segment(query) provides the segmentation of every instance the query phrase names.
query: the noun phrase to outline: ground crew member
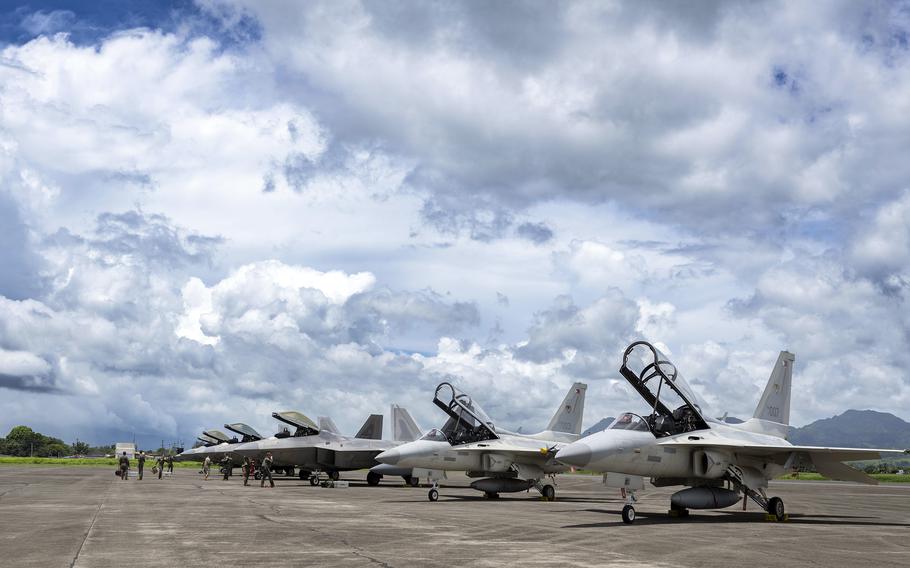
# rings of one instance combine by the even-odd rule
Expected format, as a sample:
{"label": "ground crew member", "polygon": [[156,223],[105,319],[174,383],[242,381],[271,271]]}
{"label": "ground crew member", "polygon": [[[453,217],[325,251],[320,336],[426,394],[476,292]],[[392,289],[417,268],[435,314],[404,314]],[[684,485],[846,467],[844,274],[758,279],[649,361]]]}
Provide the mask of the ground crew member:
{"label": "ground crew member", "polygon": [[173,456],[169,455],[166,459],[169,474],[173,474],[174,460]]}
{"label": "ground crew member", "polygon": [[125,450],[119,458],[119,467],[121,475],[121,480],[128,480],[129,464],[129,459],[127,455]]}
{"label": "ground crew member", "polygon": [[244,484],[244,486],[247,486],[251,471],[252,467],[251,461],[249,457],[244,457],[242,465],[242,469]]}
{"label": "ground crew member", "polygon": [[203,463],[203,468],[204,480],[208,480],[211,464],[211,458],[208,456],[206,456]]}
{"label": "ground crew member", "polygon": [[146,460],[146,456],[142,450],[137,458],[138,476],[138,480],[142,480],[143,476],[144,464]]}
{"label": "ground crew member", "polygon": [[162,479],[164,467],[164,457],[159,455],[156,460],[156,464],[158,479]]}
{"label": "ground crew member", "polygon": [[275,485],[272,478],[271,471],[273,460],[271,452],[267,452],[266,456],[262,461],[260,468],[261,476],[261,487],[264,487],[265,481],[267,477],[269,481],[272,489]]}
{"label": "ground crew member", "polygon": [[223,475],[223,480],[228,480],[232,469],[232,460],[227,454],[220,460],[221,466],[221,471]]}

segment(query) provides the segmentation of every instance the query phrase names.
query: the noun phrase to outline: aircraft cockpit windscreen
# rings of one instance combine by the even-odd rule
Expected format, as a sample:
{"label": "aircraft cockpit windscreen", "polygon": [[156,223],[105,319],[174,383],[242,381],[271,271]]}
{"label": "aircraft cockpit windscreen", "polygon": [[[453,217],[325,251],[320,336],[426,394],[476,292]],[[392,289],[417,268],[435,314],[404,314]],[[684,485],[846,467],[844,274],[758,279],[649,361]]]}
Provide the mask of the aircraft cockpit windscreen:
{"label": "aircraft cockpit windscreen", "polygon": [[614,430],[627,430],[648,432],[650,430],[646,420],[634,413],[624,413],[618,417],[609,425],[607,429]]}
{"label": "aircraft cockpit windscreen", "polygon": [[446,436],[442,430],[433,428],[421,436],[418,440],[437,441],[448,441]]}
{"label": "aircraft cockpit windscreen", "polygon": [[449,418],[441,430],[451,444],[456,445],[498,438],[493,422],[480,406],[468,395],[447,382],[442,382],[436,389],[433,402],[447,414]]}
{"label": "aircraft cockpit windscreen", "polygon": [[707,428],[707,421],[713,421],[712,416],[702,398],[694,392],[689,384],[668,357],[649,343],[641,341],[632,344],[626,349],[623,364],[620,371],[644,399],[654,412],[646,419],[653,433],[658,437]]}

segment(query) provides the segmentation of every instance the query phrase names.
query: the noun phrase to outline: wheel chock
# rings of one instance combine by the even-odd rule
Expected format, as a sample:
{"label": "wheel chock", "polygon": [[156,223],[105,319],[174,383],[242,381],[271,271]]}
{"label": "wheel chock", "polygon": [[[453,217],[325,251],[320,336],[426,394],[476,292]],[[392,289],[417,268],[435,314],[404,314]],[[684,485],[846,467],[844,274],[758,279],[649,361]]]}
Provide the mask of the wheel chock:
{"label": "wheel chock", "polygon": [[785,513],[783,519],[779,521],[778,520],[776,516],[772,514],[766,514],[765,517],[765,521],[774,522],[788,522],[789,520],[789,515]]}

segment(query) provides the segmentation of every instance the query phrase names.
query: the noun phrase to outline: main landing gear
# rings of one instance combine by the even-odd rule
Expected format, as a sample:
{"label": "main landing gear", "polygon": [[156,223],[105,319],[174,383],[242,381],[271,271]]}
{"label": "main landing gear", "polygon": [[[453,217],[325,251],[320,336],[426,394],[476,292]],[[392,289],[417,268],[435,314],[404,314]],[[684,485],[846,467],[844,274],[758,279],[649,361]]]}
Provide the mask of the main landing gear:
{"label": "main landing gear", "polygon": [[766,510],[769,515],[773,515],[776,521],[783,521],[787,518],[783,501],[778,497],[772,497],[768,502],[767,508]]}
{"label": "main landing gear", "polygon": [[377,486],[380,482],[383,476],[380,474],[372,471],[368,472],[366,480],[369,486]]}
{"label": "main landing gear", "polygon": [[433,484],[430,489],[428,493],[428,500],[432,502],[437,501],[439,496],[438,487],[438,482],[433,480]]}

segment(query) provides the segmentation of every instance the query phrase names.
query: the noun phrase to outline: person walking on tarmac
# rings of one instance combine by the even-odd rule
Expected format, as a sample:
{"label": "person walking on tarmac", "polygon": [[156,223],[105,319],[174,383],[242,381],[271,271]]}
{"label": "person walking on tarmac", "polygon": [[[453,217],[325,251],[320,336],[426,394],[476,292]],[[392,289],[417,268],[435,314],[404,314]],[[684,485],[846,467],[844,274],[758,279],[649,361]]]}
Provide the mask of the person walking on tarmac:
{"label": "person walking on tarmac", "polygon": [[242,465],[242,470],[243,476],[244,486],[248,486],[248,481],[251,473],[252,465],[251,461],[249,457],[244,457]]}
{"label": "person walking on tarmac", "polygon": [[261,476],[261,487],[264,487],[265,481],[267,477],[271,488],[274,488],[275,485],[272,476],[271,471],[273,460],[271,452],[267,452],[265,457],[262,461],[260,468]]}
{"label": "person walking on tarmac", "polygon": [[138,480],[142,480],[143,478],[144,464],[146,460],[146,455],[145,457],[144,451],[140,451],[140,452],[137,458]]}
{"label": "person walking on tarmac", "polygon": [[129,475],[129,459],[127,455],[125,450],[120,457],[118,462],[119,464],[120,475],[122,480],[127,480]]}
{"label": "person walking on tarmac", "polygon": [[225,455],[220,461],[221,467],[221,471],[223,475],[223,480],[228,480],[233,466],[231,456]]}
{"label": "person walking on tarmac", "polygon": [[173,474],[174,460],[173,456],[169,454],[166,458],[167,467],[168,471],[169,474]]}
{"label": "person walking on tarmac", "polygon": [[208,456],[206,456],[203,463],[203,468],[204,480],[208,480],[211,464],[211,458]]}

